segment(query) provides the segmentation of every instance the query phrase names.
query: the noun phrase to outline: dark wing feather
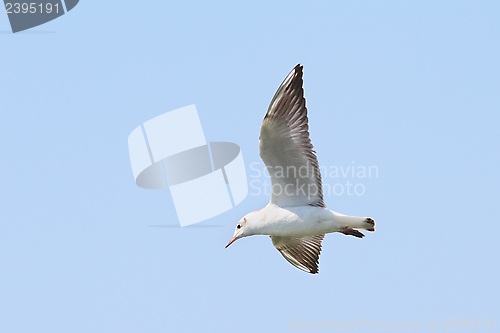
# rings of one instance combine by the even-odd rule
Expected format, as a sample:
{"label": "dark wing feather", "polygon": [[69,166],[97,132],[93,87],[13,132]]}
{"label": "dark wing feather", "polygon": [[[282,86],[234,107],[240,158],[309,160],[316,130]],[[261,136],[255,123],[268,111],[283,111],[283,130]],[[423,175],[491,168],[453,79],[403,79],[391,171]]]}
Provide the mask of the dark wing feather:
{"label": "dark wing feather", "polygon": [[278,89],[271,102],[267,113],[262,123],[260,135],[260,155],[270,174],[273,188],[271,202],[281,207],[310,205],[321,207],[326,207],[323,200],[321,175],[316,155],[309,136],[307,111],[303,94],[302,66],[297,65],[285,79]]}
{"label": "dark wing feather", "polygon": [[271,236],[273,244],[280,252],[286,260],[296,267],[306,272],[314,274],[318,273],[319,256],[321,251],[321,243],[325,235],[320,235],[301,237],[277,236]]}

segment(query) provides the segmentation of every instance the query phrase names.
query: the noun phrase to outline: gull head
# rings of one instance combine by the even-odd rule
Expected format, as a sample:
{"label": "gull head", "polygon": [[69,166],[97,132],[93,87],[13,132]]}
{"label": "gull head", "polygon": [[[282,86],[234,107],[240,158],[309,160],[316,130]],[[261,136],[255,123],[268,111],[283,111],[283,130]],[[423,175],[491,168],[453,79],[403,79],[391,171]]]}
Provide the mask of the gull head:
{"label": "gull head", "polygon": [[226,248],[230,245],[235,241],[240,238],[252,235],[251,228],[249,221],[249,217],[250,213],[240,220],[236,226],[235,231],[233,236],[230,240],[225,247]]}

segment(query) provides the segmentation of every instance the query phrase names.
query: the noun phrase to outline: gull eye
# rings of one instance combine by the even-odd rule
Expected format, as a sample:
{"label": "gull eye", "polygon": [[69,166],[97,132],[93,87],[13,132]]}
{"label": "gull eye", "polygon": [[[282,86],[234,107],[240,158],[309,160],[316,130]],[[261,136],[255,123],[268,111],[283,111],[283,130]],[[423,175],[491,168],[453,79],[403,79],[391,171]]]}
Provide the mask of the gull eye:
{"label": "gull eye", "polygon": [[237,226],[237,229],[240,229],[241,227],[241,225],[239,223]]}

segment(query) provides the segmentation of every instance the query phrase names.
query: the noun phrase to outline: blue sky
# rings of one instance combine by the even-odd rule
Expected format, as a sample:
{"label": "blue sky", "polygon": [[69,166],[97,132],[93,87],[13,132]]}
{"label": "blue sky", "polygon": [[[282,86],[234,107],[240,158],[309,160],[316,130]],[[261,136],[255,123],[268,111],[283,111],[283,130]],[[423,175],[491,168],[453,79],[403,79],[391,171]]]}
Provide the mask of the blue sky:
{"label": "blue sky", "polygon": [[[7,15],[0,15],[2,54],[0,89],[0,155],[2,161],[0,187],[0,323],[3,332],[290,332],[292,322],[342,322],[359,320],[398,323],[439,321],[440,329],[448,319],[496,320],[500,326],[497,210],[500,200],[499,152],[500,92],[500,4],[492,1],[376,2],[362,1],[214,3],[146,3],[81,1],[69,14],[23,33],[11,34]],[[200,224],[221,226],[201,228],[162,228],[150,226],[179,223],[169,191],[143,190],[134,184],[126,139],[134,128],[157,115],[195,103],[208,141],[228,141],[240,145],[250,181],[265,182],[250,166],[259,162],[258,139],[260,123],[279,84],[297,63],[304,65],[304,87],[309,113],[311,137],[321,165],[328,167],[377,166],[378,177],[323,177],[330,186],[348,181],[363,185],[364,195],[326,195],[328,208],[345,214],[374,217],[378,230],[362,239],[332,233],[324,239],[319,275],[306,274],[287,263],[265,235],[245,238],[224,249],[242,215],[266,205],[269,196],[251,194],[235,208]]]}

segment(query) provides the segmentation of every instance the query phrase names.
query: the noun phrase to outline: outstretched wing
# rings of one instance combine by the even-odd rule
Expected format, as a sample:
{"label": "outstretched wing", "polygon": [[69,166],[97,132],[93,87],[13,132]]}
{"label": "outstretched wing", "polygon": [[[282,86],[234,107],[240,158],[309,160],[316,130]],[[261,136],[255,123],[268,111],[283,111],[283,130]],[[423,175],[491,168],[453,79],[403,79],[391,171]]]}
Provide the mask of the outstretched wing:
{"label": "outstretched wing", "polygon": [[280,252],[286,260],[296,267],[306,272],[314,274],[318,273],[319,256],[321,251],[321,243],[325,235],[321,235],[301,237],[277,236],[271,236],[273,244]]}
{"label": "outstretched wing", "polygon": [[281,207],[310,205],[321,207],[326,207],[323,200],[321,176],[316,156],[309,136],[307,111],[303,94],[302,66],[297,65],[284,80],[271,102],[261,127],[259,145],[260,143],[260,155],[268,170],[272,181],[272,189],[271,202]]}

